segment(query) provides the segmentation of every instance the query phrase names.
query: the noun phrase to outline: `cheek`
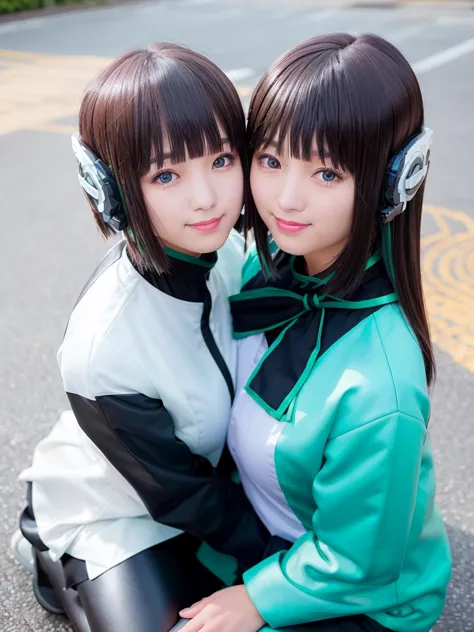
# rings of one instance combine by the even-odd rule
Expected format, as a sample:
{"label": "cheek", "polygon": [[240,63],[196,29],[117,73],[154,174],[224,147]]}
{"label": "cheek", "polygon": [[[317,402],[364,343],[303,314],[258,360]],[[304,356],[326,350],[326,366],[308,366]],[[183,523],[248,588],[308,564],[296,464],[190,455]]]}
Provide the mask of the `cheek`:
{"label": "cheek", "polygon": [[339,232],[347,234],[349,233],[352,223],[354,204],[354,187],[345,183],[333,189],[330,188],[325,192],[326,204],[321,203],[320,209],[324,206],[324,213],[329,225]]}
{"label": "cheek", "polygon": [[229,173],[227,178],[223,179],[220,187],[222,199],[226,201],[226,205],[232,205],[239,206],[241,210],[243,202],[244,182],[243,171],[241,167],[234,167]]}
{"label": "cheek", "polygon": [[351,180],[343,187],[341,187],[340,203],[341,215],[341,227],[345,232],[346,237],[349,235],[352,225],[354,211],[355,195],[355,186],[353,181]]}
{"label": "cheek", "polygon": [[250,175],[250,182],[251,190],[253,198],[258,210],[262,209],[269,203],[270,199],[268,187],[264,177],[262,175],[256,167],[252,167]]}
{"label": "cheek", "polygon": [[177,198],[176,194],[172,195],[160,189],[157,185],[146,183],[142,188],[143,195],[148,214],[156,232],[159,234],[173,230],[173,226],[179,224],[180,215],[179,211],[182,207]]}

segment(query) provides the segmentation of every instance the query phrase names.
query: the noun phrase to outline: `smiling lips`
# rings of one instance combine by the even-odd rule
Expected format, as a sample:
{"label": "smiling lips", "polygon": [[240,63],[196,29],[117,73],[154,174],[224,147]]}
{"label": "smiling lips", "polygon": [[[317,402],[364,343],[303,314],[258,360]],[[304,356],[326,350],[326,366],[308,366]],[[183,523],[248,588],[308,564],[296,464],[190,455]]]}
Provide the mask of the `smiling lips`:
{"label": "smiling lips", "polygon": [[220,218],[216,218],[209,220],[192,224],[188,224],[188,226],[201,232],[210,232],[216,230],[220,225],[222,218],[221,216]]}
{"label": "smiling lips", "polygon": [[283,231],[289,233],[294,233],[299,232],[310,226],[310,224],[306,224],[295,222],[284,220],[279,218],[275,216],[275,218],[278,228]]}

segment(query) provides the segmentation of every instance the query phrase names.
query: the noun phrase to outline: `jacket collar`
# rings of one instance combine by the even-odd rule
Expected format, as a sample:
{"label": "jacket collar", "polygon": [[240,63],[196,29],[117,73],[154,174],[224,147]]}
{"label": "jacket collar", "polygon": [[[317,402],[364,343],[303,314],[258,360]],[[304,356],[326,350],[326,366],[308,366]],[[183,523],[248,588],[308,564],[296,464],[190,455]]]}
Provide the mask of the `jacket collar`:
{"label": "jacket collar", "polygon": [[207,283],[211,271],[217,262],[217,253],[214,252],[197,257],[190,256],[173,250],[169,248],[164,249],[170,260],[170,269],[168,273],[159,274],[152,272],[147,272],[141,275],[158,290],[177,299],[190,302],[204,302],[206,296],[208,292]]}
{"label": "jacket collar", "polygon": [[279,258],[279,278],[275,281],[267,280],[261,271],[247,283],[239,294],[230,297],[235,339],[265,332],[269,347],[250,377],[245,388],[249,395],[274,418],[281,419],[309,376],[316,362],[328,348],[370,314],[386,305],[397,301],[397,297],[389,280],[378,252],[368,261],[362,283],[350,297],[343,299],[325,294],[325,287],[333,274],[327,274],[321,278],[307,276],[299,272],[299,260],[288,256]]}

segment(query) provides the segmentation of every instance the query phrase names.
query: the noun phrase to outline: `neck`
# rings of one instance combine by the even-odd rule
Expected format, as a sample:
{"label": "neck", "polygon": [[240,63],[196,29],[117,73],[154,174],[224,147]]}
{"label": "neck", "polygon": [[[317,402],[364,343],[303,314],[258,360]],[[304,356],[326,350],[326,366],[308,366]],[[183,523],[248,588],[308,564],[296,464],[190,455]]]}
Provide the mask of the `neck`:
{"label": "neck", "polygon": [[201,256],[201,254],[199,253],[192,252],[183,248],[173,245],[169,243],[162,239],[162,243],[164,247],[171,251],[172,251],[183,254],[188,256],[197,258]]}
{"label": "neck", "polygon": [[304,256],[309,277],[310,276],[315,276],[320,274],[332,266],[343,250],[348,240],[344,240],[340,242],[324,249],[314,251]]}

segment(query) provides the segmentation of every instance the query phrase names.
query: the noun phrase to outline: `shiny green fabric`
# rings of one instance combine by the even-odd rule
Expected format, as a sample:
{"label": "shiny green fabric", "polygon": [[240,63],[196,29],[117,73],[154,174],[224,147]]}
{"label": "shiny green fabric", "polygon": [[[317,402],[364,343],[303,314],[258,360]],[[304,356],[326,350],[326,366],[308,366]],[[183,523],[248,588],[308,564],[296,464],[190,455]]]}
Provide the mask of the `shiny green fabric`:
{"label": "shiny green fabric", "polygon": [[[451,570],[449,545],[441,516],[434,503],[435,483],[432,454],[427,433],[430,410],[423,360],[419,346],[398,305],[391,303],[364,320],[329,349],[315,364],[308,378],[290,407],[275,453],[276,472],[287,501],[307,531],[288,552],[274,555],[246,572],[244,580],[252,600],[268,624],[274,628],[343,616],[367,614],[386,628],[397,631],[428,632],[440,616],[444,603]],[[259,269],[255,258],[251,256],[244,271],[244,283]]]}

